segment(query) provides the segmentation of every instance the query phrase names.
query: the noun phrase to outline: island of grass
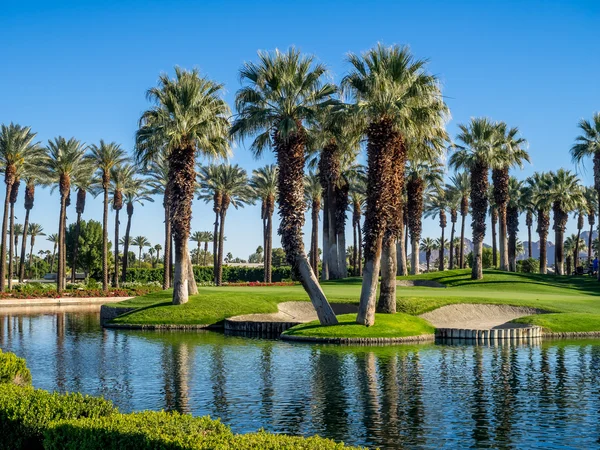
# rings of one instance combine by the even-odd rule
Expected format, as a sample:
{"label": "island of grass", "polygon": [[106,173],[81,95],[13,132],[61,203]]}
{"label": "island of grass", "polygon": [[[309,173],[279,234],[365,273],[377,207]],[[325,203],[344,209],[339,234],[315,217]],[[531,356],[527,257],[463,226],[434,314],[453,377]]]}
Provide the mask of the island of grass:
{"label": "island of grass", "polygon": [[[375,326],[368,328],[352,324],[354,315],[339,316],[341,324],[336,327],[320,327],[315,324],[302,324],[287,333],[301,333],[305,336],[322,334],[332,337],[405,337],[409,335],[418,336],[431,333],[431,326],[424,322],[418,315],[451,304],[498,304],[528,307],[548,311],[553,313],[524,317],[515,321],[543,327],[546,332],[563,333],[587,333],[600,331],[600,283],[592,277],[584,276],[579,277],[513,273],[490,270],[484,272],[484,280],[470,280],[470,270],[453,270],[399,278],[407,280],[421,279],[434,281],[446,285],[446,290],[427,287],[397,287],[397,307],[399,314],[394,316],[378,315]],[[210,325],[220,325],[228,317],[250,314],[276,313],[278,303],[293,301],[310,301],[300,285],[288,286],[256,287],[201,287],[198,295],[191,296],[187,304],[175,307],[170,303],[171,291],[154,293],[109,305],[116,308],[135,309],[115,319],[110,324],[137,327],[165,325],[169,326]],[[361,281],[358,277],[322,283],[324,291],[331,303],[359,304]],[[393,331],[394,335],[383,335],[387,326]]]}

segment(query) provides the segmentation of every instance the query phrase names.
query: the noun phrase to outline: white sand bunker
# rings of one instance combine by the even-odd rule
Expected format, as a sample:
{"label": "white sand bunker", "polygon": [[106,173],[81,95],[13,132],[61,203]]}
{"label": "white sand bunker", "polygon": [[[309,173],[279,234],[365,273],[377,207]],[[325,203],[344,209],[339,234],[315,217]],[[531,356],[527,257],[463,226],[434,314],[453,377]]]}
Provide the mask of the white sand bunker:
{"label": "white sand bunker", "polygon": [[522,317],[531,315],[549,313],[546,311],[534,308],[505,305],[471,304],[454,304],[441,307],[435,310],[420,315],[420,317],[428,321],[437,328],[453,328],[483,330],[498,328],[515,328],[529,326],[524,324],[507,323],[512,320]]}
{"label": "white sand bunker", "polygon": [[443,288],[447,288],[444,284],[431,280],[397,280],[396,285],[402,287],[422,287]]}
{"label": "white sand bunker", "polygon": [[[315,309],[310,302],[291,301],[278,304],[278,313],[262,314],[254,314],[237,316],[229,318],[228,321],[245,322],[271,322],[304,323],[313,321],[318,319]],[[358,305],[353,304],[333,303],[331,305],[333,310],[336,315],[354,313],[358,312]]]}

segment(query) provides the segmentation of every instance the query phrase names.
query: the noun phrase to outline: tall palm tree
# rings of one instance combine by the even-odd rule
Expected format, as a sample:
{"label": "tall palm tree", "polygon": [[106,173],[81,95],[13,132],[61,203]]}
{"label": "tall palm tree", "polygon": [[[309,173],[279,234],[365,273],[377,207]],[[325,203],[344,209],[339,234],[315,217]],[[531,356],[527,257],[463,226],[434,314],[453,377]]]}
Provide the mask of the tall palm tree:
{"label": "tall palm tree", "polygon": [[65,234],[66,230],[66,216],[67,200],[70,194],[71,184],[71,178],[77,178],[79,171],[86,171],[91,163],[91,161],[85,159],[85,145],[79,141],[73,138],[67,140],[62,137],[58,137],[48,142],[47,153],[43,166],[47,177],[51,182],[59,187],[60,199],[60,211],[58,239],[58,256],[57,289],[60,294],[65,287],[66,265],[66,260],[65,256],[66,244]]}
{"label": "tall palm tree", "polygon": [[25,277],[25,257],[27,249],[27,235],[29,224],[31,210],[33,209],[35,196],[35,189],[36,185],[45,185],[40,167],[41,166],[30,166],[27,170],[24,176],[25,184],[25,191],[24,202],[25,216],[24,223],[22,227],[23,231],[23,236],[21,242],[21,247],[19,267],[18,272],[19,282],[22,283]]}
{"label": "tall palm tree", "polygon": [[595,223],[595,217],[598,210],[598,196],[594,188],[588,186],[584,191],[588,221],[589,226],[590,226],[587,246],[588,250],[588,259],[587,263],[588,265],[592,263],[592,241],[593,231]]}
{"label": "tall palm tree", "polygon": [[30,237],[30,244],[29,265],[29,269],[31,273],[33,266],[33,259],[35,240],[37,236],[45,236],[42,226],[36,223],[30,223],[29,226],[28,233]]}
{"label": "tall palm tree", "polygon": [[210,232],[202,231],[197,231],[193,233],[192,233],[190,237],[190,241],[195,242],[197,245],[196,264],[200,266],[201,244],[203,243],[208,244],[208,234],[210,234]]}
{"label": "tall palm tree", "polygon": [[551,204],[548,200],[549,196],[549,192],[552,186],[551,174],[536,172],[526,180],[527,184],[527,195],[531,202],[536,212],[537,220],[537,232],[539,236],[540,260],[540,273],[546,274],[547,270],[547,238],[550,226],[550,220],[549,213],[551,208]]}
{"label": "tall palm tree", "polygon": [[551,172],[547,180],[548,184],[539,194],[539,200],[549,209],[551,208],[553,212],[553,228],[555,231],[555,273],[562,276],[564,272],[564,234],[568,218],[568,214],[582,205],[584,201],[582,190],[577,176],[570,171],[563,169],[559,169],[555,172]]}
{"label": "tall palm tree", "polygon": [[472,215],[473,243],[474,248],[473,255],[472,279],[483,279],[482,253],[486,227],[485,223],[488,204],[488,177],[490,165],[494,160],[496,152],[499,146],[497,129],[496,125],[486,118],[473,118],[469,124],[459,124],[460,131],[456,139],[462,144],[456,146],[458,150],[451,155],[450,164],[454,168],[467,169],[470,174],[471,193],[470,194]]}
{"label": "tall palm tree", "polygon": [[[23,234],[23,225],[16,223],[13,230],[14,237],[13,241],[14,249],[14,273],[17,274],[19,273],[19,256],[18,249],[19,239]],[[12,265],[12,260],[11,263]]]}
{"label": "tall palm tree", "polygon": [[14,251],[14,247],[13,243],[15,237],[14,233],[15,223],[15,216],[14,211],[16,202],[18,198],[18,193],[20,186],[20,181],[23,171],[22,165],[17,172],[15,182],[12,187],[10,196],[9,219],[9,233],[8,244],[9,250],[8,263],[9,261],[8,270],[8,289],[11,290],[12,288],[14,275],[12,262],[16,254]]}
{"label": "tall palm tree", "polygon": [[491,165],[492,169],[493,192],[495,203],[499,217],[499,237],[500,269],[505,271],[509,270],[509,260],[507,238],[507,223],[506,210],[509,199],[508,191],[509,189],[509,169],[516,166],[522,167],[523,161],[529,162],[529,157],[527,151],[525,150],[526,140],[520,137],[518,128],[509,128],[503,121],[496,125],[499,139],[498,140],[499,148]]}
{"label": "tall palm tree", "polygon": [[[564,243],[564,250],[567,255],[566,262],[567,260],[567,269],[566,274],[569,275],[577,268],[577,263],[580,250],[586,251],[586,246],[585,241],[578,236],[574,234],[570,235],[572,236],[567,237]],[[570,266],[572,262],[573,266]]]}
{"label": "tall palm tree", "polygon": [[445,252],[449,247],[449,241],[443,237],[435,239],[435,249],[438,250],[438,265],[443,268],[445,256]]}
{"label": "tall palm tree", "polygon": [[458,217],[458,211],[460,207],[461,203],[461,195],[458,191],[454,190],[452,186],[446,184],[446,193],[448,208],[450,212],[451,228],[449,243],[449,268],[451,271],[454,267],[454,253],[455,245],[454,247],[455,231],[456,224]]}
{"label": "tall palm tree", "polygon": [[222,187],[218,181],[219,166],[215,164],[200,167],[198,173],[200,189],[199,199],[204,199],[207,203],[213,201],[213,211],[215,214],[215,218],[213,236],[213,277],[216,284],[219,247],[219,224],[223,198]]}
{"label": "tall palm tree", "polygon": [[459,268],[465,268],[464,249],[465,246],[464,241],[466,217],[469,212],[469,206],[470,184],[469,175],[467,171],[463,171],[455,174],[454,176],[450,177],[450,185],[456,194],[460,195],[461,232],[460,239]]}
{"label": "tall palm tree", "polygon": [[495,203],[493,188],[488,189],[489,213],[491,221],[492,247],[492,264],[494,268],[498,268],[498,257],[497,234],[498,216],[499,216],[497,207]]}
{"label": "tall palm tree", "polygon": [[[4,174],[4,180],[6,188],[3,219],[2,224],[0,250],[0,292],[4,292],[5,288],[7,251],[7,231],[9,219],[9,209],[12,189],[18,178],[19,173],[24,166],[36,161],[39,159],[41,150],[38,143],[34,141],[36,133],[32,132],[30,128],[11,123],[9,126],[3,124],[0,128],[0,169]],[[8,241],[11,248],[12,248],[12,241]]]}
{"label": "tall palm tree", "polygon": [[157,153],[149,163],[143,173],[148,177],[147,182],[151,195],[161,195],[163,199],[164,219],[165,236],[163,258],[163,289],[167,289],[171,286],[172,276],[171,278],[172,269],[171,265],[172,255],[172,229],[171,225],[168,186],[169,172],[168,161],[163,152]]}
{"label": "tall palm tree", "polygon": [[273,148],[276,154],[278,166],[278,201],[281,218],[279,230],[286,257],[308,294],[322,325],[336,324],[337,320],[311,268],[304,250],[302,235],[305,207],[303,192],[304,188],[304,169],[308,122],[315,118],[319,110],[327,106],[335,89],[333,85],[322,82],[327,70],[323,65],[315,64],[313,56],[304,56],[292,47],[288,52],[259,53],[259,63],[246,62],[239,73],[244,86],[236,94],[236,107],[239,113],[230,132],[239,139],[256,136],[250,148],[256,156],[260,156],[266,148]]}
{"label": "tall palm tree", "polygon": [[196,189],[196,156],[200,154],[211,157],[225,157],[229,152],[228,132],[230,111],[228,106],[221,96],[223,86],[199,75],[197,70],[188,71],[175,67],[175,79],[162,73],[157,87],[149,89],[147,96],[154,104],[152,108],[144,112],[140,119],[140,127],[136,136],[136,153],[138,161],[151,162],[159,153],[166,152],[169,170],[168,185],[168,201],[174,240],[175,264],[173,299],[173,304],[182,304],[187,302],[190,288],[194,282],[188,247],[193,197]]}
{"label": "tall palm tree", "polygon": [[[583,203],[581,204],[576,212],[577,222],[576,248],[575,249],[573,263],[576,269],[579,265],[579,255],[580,251],[579,246],[581,240],[580,238],[581,234],[581,230],[583,229],[585,222],[585,216],[587,212],[587,202],[585,198],[585,188],[583,190],[584,196]],[[585,248],[585,242],[583,246]]]}
{"label": "tall palm tree", "polygon": [[[147,187],[147,180],[138,178],[131,172],[126,178],[126,182],[124,185],[123,192],[126,206],[127,220],[125,235],[123,255],[124,255],[122,266],[122,280],[125,281],[128,267],[128,260],[127,256],[129,251],[129,245],[132,221],[132,217],[134,213],[135,204],[137,203],[143,206],[145,202],[151,202],[155,201],[149,196],[154,192]],[[157,254],[157,261],[159,258],[159,251],[161,251],[155,247],[162,249],[161,245],[154,246]]]}
{"label": "tall palm tree", "polygon": [[[571,154],[574,161],[581,164],[586,157],[592,157],[593,161],[594,179],[594,186],[598,200],[597,203],[600,203],[600,112],[594,114],[591,121],[582,119],[578,125],[582,133],[575,138],[576,143],[571,147]],[[600,282],[600,270],[598,273],[598,279]],[[600,228],[600,219],[597,224]],[[597,209],[596,213],[600,213]]]}
{"label": "tall palm tree", "polygon": [[[425,217],[430,217],[434,218],[439,217],[439,223],[441,230],[441,236],[439,241],[443,243],[447,242],[444,235],[445,228],[447,224],[447,218],[446,213],[449,208],[449,199],[446,191],[441,188],[428,192],[428,195],[425,201],[424,214]],[[444,263],[444,247],[440,247],[439,268],[440,272],[445,270]]]}
{"label": "tall palm tree", "polygon": [[535,211],[535,205],[534,201],[532,197],[532,191],[529,186],[527,180],[525,180],[522,185],[521,192],[521,207],[525,213],[525,222],[527,227],[528,237],[528,258],[532,258],[532,234],[533,218]]}
{"label": "tall palm tree", "polygon": [[407,156],[406,143],[408,139],[445,133],[444,128],[447,109],[442,99],[440,88],[436,77],[427,73],[425,69],[426,61],[415,59],[407,47],[385,47],[381,44],[361,55],[349,54],[348,59],[352,67],[351,72],[343,79],[342,84],[354,98],[353,112],[364,124],[367,140],[368,171],[367,192],[367,207],[365,225],[365,267],[357,323],[369,326],[374,323],[377,283],[381,260],[383,265],[380,298],[376,308],[383,312],[395,312],[396,298],[396,273],[395,242],[401,229],[403,214],[404,173]]}
{"label": "tall palm tree", "polygon": [[144,247],[148,247],[151,245],[147,238],[143,236],[138,236],[134,238],[133,238],[131,242],[131,245],[139,247],[138,263],[138,267],[141,267],[142,257],[142,251]]}
{"label": "tall palm tree", "polygon": [[366,183],[364,177],[355,177],[352,181],[350,187],[350,196],[352,208],[353,238],[353,258],[354,276],[362,276],[362,241],[363,243],[361,221],[363,208],[366,198]]}
{"label": "tall palm tree", "polygon": [[[109,193],[111,173],[114,167],[124,163],[127,159],[125,151],[115,142],[108,143],[101,139],[99,145],[91,145],[89,155],[87,155],[87,159],[92,162],[96,168],[101,179],[101,184],[103,192],[103,203],[104,207],[103,212],[103,279],[102,283],[104,292],[108,290],[108,225],[109,203]],[[115,247],[118,247],[117,240]]]}
{"label": "tall palm tree", "polygon": [[54,264],[58,243],[58,236],[57,232],[52,234],[48,235],[47,240],[53,244],[53,250],[52,257],[50,263],[50,273],[53,273]]}
{"label": "tall palm tree", "polygon": [[98,184],[98,180],[94,176],[95,169],[93,165],[87,165],[86,163],[85,169],[77,172],[73,178],[72,184],[77,190],[76,211],[77,217],[75,231],[72,264],[71,282],[74,283],[76,278],[76,271],[78,263],[79,240],[81,221],[81,217],[85,210],[87,195],[88,192],[97,195],[96,189]]}
{"label": "tall palm tree", "polygon": [[422,225],[424,202],[424,195],[428,189],[439,189],[443,180],[443,165],[438,161],[424,160],[420,160],[416,158],[410,158],[406,169],[407,213],[408,217],[407,224],[411,241],[411,274],[415,275],[419,273],[419,242],[421,241]]}
{"label": "tall palm tree", "polygon": [[508,251],[509,263],[508,270],[512,272],[516,272],[516,260],[517,256],[516,249],[516,245],[519,221],[519,215],[524,208],[524,204],[522,192],[524,188],[524,183],[519,181],[514,177],[509,178],[508,196],[509,200],[506,206],[506,217],[508,237]]}
{"label": "tall palm tree", "polygon": [[310,264],[316,276],[319,272],[318,261],[319,263],[318,246],[318,239],[319,215],[321,208],[321,198],[323,193],[323,189],[321,185],[319,176],[311,171],[305,178],[305,199],[309,209],[311,209],[311,223],[312,225],[310,247]]}
{"label": "tall palm tree", "polygon": [[275,200],[277,193],[277,187],[278,171],[276,165],[267,165],[267,166],[254,170],[250,184],[255,193],[256,197],[261,200],[261,218],[263,222],[263,247],[265,256],[263,261],[264,265],[264,281],[268,283],[272,282],[272,221],[275,205]]}
{"label": "tall palm tree", "polygon": [[200,199],[209,199],[214,197],[214,193],[218,190],[221,194],[221,201],[219,211],[219,225],[218,238],[219,242],[217,264],[215,268],[215,282],[219,287],[222,283],[222,272],[225,220],[228,209],[230,205],[237,209],[253,202],[253,192],[250,187],[246,171],[237,165],[221,164],[211,173],[214,178],[208,180],[202,177],[200,179],[200,184],[201,192],[199,196]]}
{"label": "tall palm tree", "polygon": [[436,244],[434,240],[428,237],[427,238],[423,238],[420,245],[419,250],[425,253],[427,272],[431,271],[430,270],[430,260],[432,252],[436,249]]}

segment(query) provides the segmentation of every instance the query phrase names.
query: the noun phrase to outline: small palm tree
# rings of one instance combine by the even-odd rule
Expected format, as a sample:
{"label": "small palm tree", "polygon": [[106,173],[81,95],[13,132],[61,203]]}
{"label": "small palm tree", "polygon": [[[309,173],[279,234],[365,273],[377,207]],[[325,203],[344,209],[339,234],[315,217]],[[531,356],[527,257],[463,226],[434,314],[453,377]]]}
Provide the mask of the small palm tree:
{"label": "small palm tree", "polygon": [[305,200],[309,208],[312,212],[311,217],[312,228],[311,232],[310,251],[310,263],[313,270],[317,276],[319,272],[318,267],[319,260],[318,249],[318,241],[319,215],[321,208],[321,199],[323,191],[318,174],[311,172],[305,177]]}
{"label": "small palm tree", "polygon": [[80,171],[87,171],[91,162],[84,158],[86,149],[84,144],[73,138],[67,140],[61,136],[53,140],[48,142],[47,155],[43,164],[47,179],[59,187],[60,199],[60,210],[58,242],[57,290],[60,294],[65,287],[66,265],[65,244],[67,200],[70,194],[71,184],[71,178],[77,178]]}
{"label": "small palm tree", "polygon": [[57,249],[58,241],[58,234],[54,233],[49,235],[48,234],[47,240],[53,244],[53,248],[52,257],[50,261],[50,273],[53,273],[54,263]]}
{"label": "small palm tree", "polygon": [[98,174],[101,179],[101,183],[103,194],[103,203],[104,207],[103,212],[103,281],[103,291],[108,291],[108,225],[109,203],[109,193],[111,174],[113,168],[125,162],[127,158],[124,150],[115,142],[108,143],[101,139],[99,145],[94,145],[90,146],[90,152],[86,158],[97,168]]}
{"label": "small palm tree", "polygon": [[524,189],[524,183],[519,181],[514,177],[510,177],[508,188],[508,196],[509,200],[506,206],[506,217],[508,237],[508,257],[509,261],[508,270],[512,272],[516,272],[516,259],[518,255],[516,249],[517,236],[519,223],[519,215],[524,209],[524,201],[522,192]]}
{"label": "small palm tree", "polygon": [[157,256],[156,257],[157,262],[160,261],[160,253],[162,250],[162,246],[160,244],[156,244],[154,247]]}
{"label": "small palm tree", "polygon": [[278,170],[276,165],[267,165],[267,166],[254,170],[250,184],[256,196],[261,202],[261,218],[263,222],[263,246],[265,255],[264,260],[264,281],[268,283],[272,282],[272,221],[275,205],[275,199],[277,194]]}
{"label": "small palm tree", "polygon": [[33,269],[33,258],[34,252],[35,240],[37,236],[46,236],[41,225],[34,223],[30,223],[29,226],[28,233],[30,237],[30,244],[29,265],[29,269],[31,273]]}
{"label": "small palm tree", "polygon": [[548,202],[549,195],[549,191],[552,186],[551,174],[536,172],[526,180],[527,186],[527,195],[537,216],[537,227],[536,231],[539,236],[540,258],[540,273],[547,274],[547,238],[550,226],[550,220],[549,213],[552,205]]}
{"label": "small palm tree", "polygon": [[420,251],[425,252],[427,271],[428,273],[430,270],[430,261],[432,252],[436,249],[436,244],[434,240],[428,237],[429,238],[426,238],[422,239],[420,246]]}
{"label": "small palm tree", "polygon": [[460,203],[461,225],[459,264],[460,269],[465,267],[464,248],[465,247],[464,242],[466,218],[469,212],[469,205],[470,185],[469,174],[466,170],[455,174],[454,176],[450,177],[450,185],[454,192],[459,195],[461,200]]}
{"label": "small palm tree", "polygon": [[449,243],[449,268],[451,271],[454,267],[454,253],[455,245],[454,247],[455,231],[456,223],[458,219],[458,211],[460,207],[461,203],[461,196],[460,192],[455,190],[452,186],[446,184],[446,193],[448,208],[450,212],[451,228]]}
{"label": "small palm tree", "polygon": [[84,170],[78,171],[73,178],[73,184],[77,189],[76,211],[77,217],[75,231],[72,264],[72,269],[71,282],[74,283],[76,271],[78,264],[79,238],[80,234],[81,217],[85,210],[87,194],[89,192],[95,194],[98,181],[94,177],[95,168],[91,164],[85,166]]}
{"label": "small palm tree", "polygon": [[[197,243],[196,265],[200,265],[200,256],[201,252],[200,250],[202,242],[208,245],[208,243],[211,239],[212,233],[205,231],[196,231],[190,236],[190,241]],[[206,259],[206,253],[207,249],[205,249],[205,261]]]}
{"label": "small palm tree", "polygon": [[174,241],[175,261],[173,304],[182,304],[187,302],[190,289],[196,289],[188,248],[193,198],[196,187],[196,158],[198,154],[213,157],[225,157],[229,152],[229,143],[228,136],[230,111],[228,105],[221,97],[223,86],[199,75],[198,70],[188,71],[175,67],[175,79],[164,74],[159,77],[159,85],[149,90],[147,96],[154,104],[152,108],[144,112],[140,119],[140,128],[136,135],[136,154],[138,161],[145,164],[156,159],[158,154],[165,153],[169,168],[167,196]]}
{"label": "small palm tree", "polygon": [[[439,241],[445,243],[447,242],[444,236],[444,232],[447,222],[446,212],[449,206],[448,196],[446,191],[440,188],[429,193],[425,201],[425,217],[430,217],[434,218],[439,217],[439,223],[441,230],[441,236]],[[440,271],[444,271],[444,247],[440,247],[439,268]]]}
{"label": "small palm tree", "polygon": [[[19,224],[15,224],[14,227],[13,232],[14,238],[13,236],[14,254],[14,273],[18,273],[19,262],[18,251],[19,237],[23,235],[23,225]],[[12,264],[12,260],[10,263]]]}
{"label": "small palm tree", "polygon": [[147,238],[143,236],[137,236],[131,241],[131,245],[136,246],[139,248],[138,262],[138,267],[142,268],[141,267],[142,257],[142,251],[144,247],[148,247],[151,245]]}
{"label": "small palm tree", "polygon": [[350,198],[352,209],[353,237],[354,241],[353,250],[353,258],[354,276],[362,276],[362,232],[361,223],[362,213],[366,197],[366,183],[363,177],[354,177],[350,184]]}

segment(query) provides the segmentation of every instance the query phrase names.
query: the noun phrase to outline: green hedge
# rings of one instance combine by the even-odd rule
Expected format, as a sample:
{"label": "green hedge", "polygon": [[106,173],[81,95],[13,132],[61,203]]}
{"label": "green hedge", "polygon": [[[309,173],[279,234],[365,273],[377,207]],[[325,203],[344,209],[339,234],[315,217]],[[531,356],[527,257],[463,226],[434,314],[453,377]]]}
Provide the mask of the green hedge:
{"label": "green hedge", "polygon": [[[223,266],[223,282],[235,282],[239,281],[246,282],[259,282],[264,280],[264,269],[260,267]],[[162,283],[163,279],[163,268],[154,269],[134,268],[127,269],[126,282],[157,282]],[[194,266],[194,272],[197,283],[207,283],[213,281],[214,278],[212,266]],[[284,280],[291,279],[291,267],[274,267],[272,270],[272,282],[279,282]]]}
{"label": "green hedge", "polygon": [[3,353],[0,348],[0,384],[11,383],[23,386],[31,384],[31,374],[29,370],[26,366],[26,361],[12,353]]}
{"label": "green hedge", "polygon": [[85,396],[78,393],[62,394],[4,383],[0,388],[0,449],[4,450],[33,449],[42,449],[43,435],[51,423],[62,420],[82,418],[107,416],[116,412],[111,403],[101,398]]}

